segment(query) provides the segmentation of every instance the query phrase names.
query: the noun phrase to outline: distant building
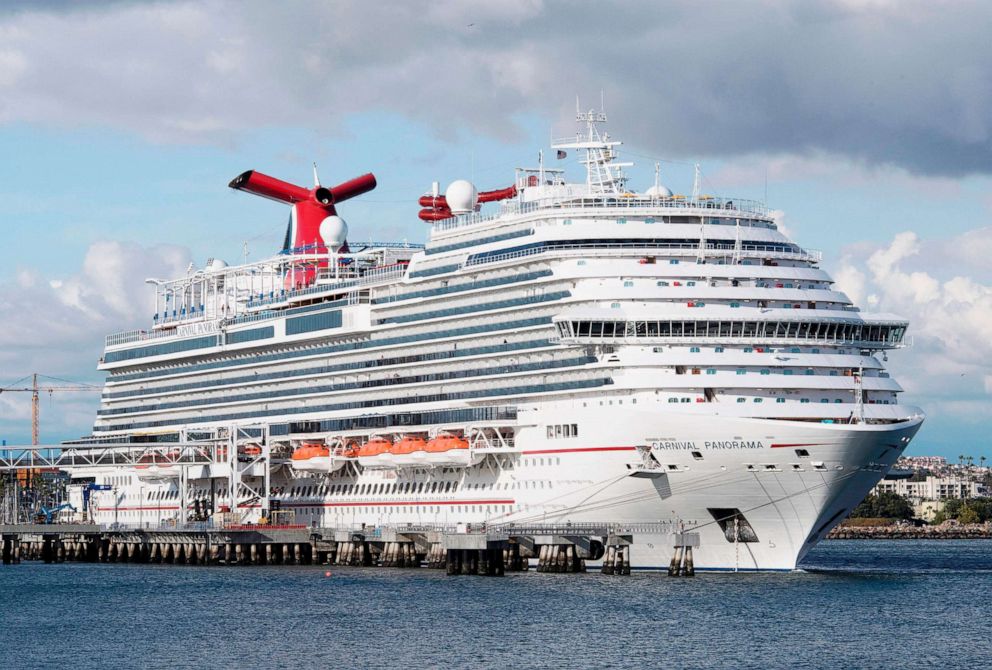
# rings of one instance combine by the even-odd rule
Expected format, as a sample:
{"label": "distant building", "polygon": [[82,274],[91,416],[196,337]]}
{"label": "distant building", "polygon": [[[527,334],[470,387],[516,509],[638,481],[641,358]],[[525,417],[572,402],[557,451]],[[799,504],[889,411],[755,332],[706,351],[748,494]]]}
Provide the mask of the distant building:
{"label": "distant building", "polygon": [[923,481],[910,481],[904,478],[897,478],[891,479],[887,477],[879,482],[872,491],[876,494],[887,492],[901,495],[907,498],[920,501],[929,500],[943,500],[965,498],[983,497],[988,493],[982,483],[966,480],[959,477],[939,477],[929,476]]}
{"label": "distant building", "polygon": [[910,457],[903,457],[899,459],[899,466],[915,470],[922,469],[940,469],[947,466],[947,461],[945,457],[933,456],[912,456]]}
{"label": "distant building", "polygon": [[918,503],[914,505],[914,516],[928,522],[932,522],[935,520],[937,513],[943,509],[945,505],[945,501],[927,500]]}

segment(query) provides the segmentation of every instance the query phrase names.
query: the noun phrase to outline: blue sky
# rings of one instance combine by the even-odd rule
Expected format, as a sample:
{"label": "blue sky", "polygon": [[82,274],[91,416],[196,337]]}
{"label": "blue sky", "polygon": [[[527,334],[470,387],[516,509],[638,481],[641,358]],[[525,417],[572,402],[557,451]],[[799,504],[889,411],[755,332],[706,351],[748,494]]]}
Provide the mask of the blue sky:
{"label": "blue sky", "polygon": [[[744,11],[735,3],[714,3],[719,12],[686,2],[595,4],[600,22],[585,21],[559,3],[530,0],[502,3],[453,2],[313,8],[312,20],[301,26],[267,3],[216,2],[28,3],[0,9],[0,217],[7,242],[0,247],[0,386],[32,372],[99,383],[95,367],[105,332],[147,326],[146,276],[161,276],[216,255],[235,262],[246,240],[255,259],[280,245],[287,214],[282,206],[228,190],[227,181],[248,168],[304,184],[315,160],[325,184],[373,170],[380,187],[340,208],[353,238],[423,240],[427,227],[416,218],[416,198],[433,182],[469,178],[485,189],[508,185],[515,165],[532,165],[550,136],[571,133],[576,93],[591,107],[604,93],[611,130],[633,162],[631,186],[641,190],[652,182],[654,161],[662,161],[663,181],[677,192],[691,189],[692,162],[702,162],[706,191],[767,201],[799,243],[825,252],[824,265],[865,309],[897,312],[912,319],[913,346],[890,355],[890,367],[907,390],[903,401],[923,406],[930,416],[910,453],[989,454],[992,396],[992,188],[992,57],[974,26],[992,18],[983,3],[960,3],[953,15],[921,2],[834,0],[801,3],[761,2],[763,12]],[[51,441],[85,434],[92,420],[96,396],[63,394],[43,401],[42,439]],[[28,441],[27,398],[0,394],[0,436],[14,443]],[[704,46],[686,31],[706,19]],[[564,167],[579,175],[571,155]]]}

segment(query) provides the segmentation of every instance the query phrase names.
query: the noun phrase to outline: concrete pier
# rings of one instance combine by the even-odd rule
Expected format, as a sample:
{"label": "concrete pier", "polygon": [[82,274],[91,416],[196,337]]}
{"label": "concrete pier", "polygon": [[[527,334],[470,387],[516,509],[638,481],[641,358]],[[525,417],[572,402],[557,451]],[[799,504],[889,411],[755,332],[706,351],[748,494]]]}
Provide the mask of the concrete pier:
{"label": "concrete pier", "polygon": [[[0,526],[2,565],[14,565],[23,560],[37,560],[53,564],[69,561],[137,563],[163,563],[177,565],[327,565],[366,567],[443,569],[450,575],[477,575],[494,576],[530,570],[530,561],[535,559],[537,572],[564,573],[585,573],[588,561],[602,561],[601,573],[609,575],[630,575],[630,554],[634,535],[624,529],[602,525],[542,525],[457,528],[437,525],[407,525],[349,528],[325,528],[294,526],[261,526],[211,527],[201,523],[185,528],[103,528],[91,525],[25,524]],[[669,572],[674,576],[694,575],[693,549],[699,547],[699,533],[670,533],[675,550]]]}

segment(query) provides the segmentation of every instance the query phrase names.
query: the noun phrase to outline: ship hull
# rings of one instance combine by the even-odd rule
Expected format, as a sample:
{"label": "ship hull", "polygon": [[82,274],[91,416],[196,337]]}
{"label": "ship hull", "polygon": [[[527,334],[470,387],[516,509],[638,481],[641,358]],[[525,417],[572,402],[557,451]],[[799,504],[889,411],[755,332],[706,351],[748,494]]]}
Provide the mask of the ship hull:
{"label": "ship hull", "polygon": [[[424,467],[372,470],[349,468],[326,474],[302,474],[286,468],[273,473],[273,506],[289,513],[294,524],[341,528],[398,524],[473,525],[608,525],[631,540],[630,561],[633,569],[666,569],[674,551],[675,533],[683,530],[693,538],[696,569],[734,571],[776,571],[793,569],[806,553],[849,513],[893,464],[921,425],[922,418],[886,425],[810,423],[627,410],[582,408],[582,435],[566,439],[546,439],[544,422],[572,421],[580,411],[559,408],[529,412],[530,425],[518,427],[515,447],[489,450],[478,465],[465,468]],[[153,488],[136,482],[120,487],[117,507],[104,500],[95,500],[94,511],[98,522],[152,525],[178,516],[178,504],[162,504]],[[212,508],[210,479],[191,480],[192,497]],[[239,511],[244,522],[258,519],[262,513],[261,504],[246,500]]]}

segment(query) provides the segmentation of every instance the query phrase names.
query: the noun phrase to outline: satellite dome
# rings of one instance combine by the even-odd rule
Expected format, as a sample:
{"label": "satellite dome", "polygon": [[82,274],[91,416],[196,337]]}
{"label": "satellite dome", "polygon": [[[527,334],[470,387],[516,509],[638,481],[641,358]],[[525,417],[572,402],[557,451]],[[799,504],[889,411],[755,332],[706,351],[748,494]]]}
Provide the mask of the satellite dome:
{"label": "satellite dome", "polygon": [[462,214],[472,212],[475,208],[478,198],[476,187],[470,182],[466,180],[456,180],[449,185],[445,193],[445,198],[451,212],[455,214]]}
{"label": "satellite dome", "polygon": [[223,259],[217,258],[213,258],[209,263],[206,268],[206,272],[218,272],[228,267],[228,264]]}
{"label": "satellite dome", "polygon": [[333,251],[336,251],[342,247],[346,241],[348,230],[347,225],[343,219],[336,215],[330,215],[323,219],[319,226],[319,234],[325,245]]}
{"label": "satellite dome", "polygon": [[647,189],[645,195],[652,198],[668,198],[672,196],[672,192],[667,187],[660,185],[654,185]]}

